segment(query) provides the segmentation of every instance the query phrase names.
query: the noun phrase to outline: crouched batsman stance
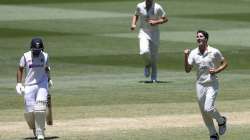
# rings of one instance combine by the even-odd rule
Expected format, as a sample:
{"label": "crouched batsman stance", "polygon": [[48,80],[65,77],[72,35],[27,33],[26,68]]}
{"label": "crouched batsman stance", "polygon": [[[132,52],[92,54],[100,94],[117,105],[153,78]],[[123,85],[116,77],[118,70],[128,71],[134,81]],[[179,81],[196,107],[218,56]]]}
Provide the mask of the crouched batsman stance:
{"label": "crouched batsman stance", "polygon": [[[21,95],[24,94],[25,106],[25,111],[24,116],[27,123],[30,129],[32,129],[35,136],[38,140],[44,140],[45,134],[44,136],[46,112],[46,107],[48,92],[48,87],[52,86],[52,81],[50,78],[50,70],[48,60],[48,54],[44,52],[44,47],[43,42],[41,38],[34,38],[31,40],[30,51],[24,53],[20,60],[19,67],[17,71],[17,82],[16,89],[17,93]],[[23,73],[25,68],[25,80],[24,84],[22,83]]]}
{"label": "crouched batsman stance", "polygon": [[219,140],[219,136],[215,128],[213,120],[214,118],[217,122],[219,127],[219,134],[222,135],[226,132],[226,117],[222,116],[218,111],[215,106],[215,102],[219,87],[218,80],[216,74],[224,70],[227,66],[227,62],[226,60],[218,49],[212,47],[207,44],[209,35],[206,31],[198,30],[196,36],[198,47],[190,52],[189,48],[184,50],[185,57],[184,59],[185,71],[189,73],[194,65],[197,69],[197,74],[196,89],[198,101],[201,113],[204,121],[209,131],[210,135],[210,140]]}

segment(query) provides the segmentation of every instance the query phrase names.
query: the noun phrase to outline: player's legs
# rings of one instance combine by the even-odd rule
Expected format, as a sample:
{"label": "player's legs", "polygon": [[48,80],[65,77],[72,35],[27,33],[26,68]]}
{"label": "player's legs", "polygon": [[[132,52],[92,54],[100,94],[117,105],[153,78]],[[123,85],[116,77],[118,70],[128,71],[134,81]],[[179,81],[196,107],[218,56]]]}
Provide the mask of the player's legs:
{"label": "player's legs", "polygon": [[139,38],[140,54],[140,55],[142,58],[143,59],[145,68],[144,69],[144,75],[145,77],[149,77],[150,76],[151,60],[150,55],[149,40],[145,38]]}
{"label": "player's legs", "polygon": [[211,114],[211,117],[216,119],[219,124],[220,124],[224,123],[224,119],[220,114],[217,109],[216,110],[215,103],[216,97],[218,93],[218,83],[217,81],[215,82],[211,85],[207,87],[206,99],[204,109],[210,116]]}
{"label": "player's legs", "polygon": [[46,114],[46,109],[47,97],[48,93],[47,82],[42,82],[44,83],[39,84],[39,87],[36,98],[36,103],[34,108],[35,112],[34,115],[35,113],[35,119],[36,133],[38,138],[44,139],[45,122]]}
{"label": "player's legs", "polygon": [[34,112],[25,112],[24,115],[24,117],[30,129],[34,130],[33,131],[34,136],[36,137],[35,128],[35,121]]}
{"label": "player's legs", "polygon": [[149,43],[150,48],[151,66],[152,70],[151,77],[152,82],[153,80],[157,81],[157,68],[158,54],[158,48],[159,48],[157,44],[156,44],[151,41]]}
{"label": "player's legs", "polygon": [[139,52],[143,59],[145,65],[150,65],[151,63],[150,55],[149,40],[145,38],[139,38],[139,40],[140,52]]}
{"label": "player's legs", "polygon": [[204,122],[209,131],[209,135],[211,136],[216,134],[217,133],[214,124],[212,117],[204,110],[206,98],[206,95],[207,87],[205,87],[202,85],[197,83],[196,85],[196,89],[198,101],[199,106],[202,116]]}
{"label": "player's legs", "polygon": [[34,113],[32,112],[25,112],[24,115],[26,121],[30,129],[35,129],[34,117]]}
{"label": "player's legs", "polygon": [[34,86],[26,86],[25,89],[25,93],[24,97],[25,103],[25,110],[24,117],[29,127],[29,128],[33,130],[34,136],[36,136],[35,131],[35,124],[34,107],[36,98],[36,94],[38,89],[38,86],[36,85],[32,85]]}
{"label": "player's legs", "polygon": [[25,104],[25,111],[28,112],[33,112],[34,110],[34,106],[36,102],[36,94],[38,90],[38,86],[36,85],[32,85],[34,86],[25,86],[25,92],[24,96]]}
{"label": "player's legs", "polygon": [[34,112],[35,118],[36,134],[38,138],[43,139],[44,139],[45,122],[45,114],[46,106],[46,102],[42,101],[37,101],[37,102],[35,106],[35,114]]}
{"label": "player's legs", "polygon": [[203,105],[199,103],[199,106],[203,120],[205,124],[209,131],[209,134],[210,136],[216,134],[217,132],[216,131],[216,127],[215,129],[214,123],[212,118],[208,113],[204,111],[204,105]]}

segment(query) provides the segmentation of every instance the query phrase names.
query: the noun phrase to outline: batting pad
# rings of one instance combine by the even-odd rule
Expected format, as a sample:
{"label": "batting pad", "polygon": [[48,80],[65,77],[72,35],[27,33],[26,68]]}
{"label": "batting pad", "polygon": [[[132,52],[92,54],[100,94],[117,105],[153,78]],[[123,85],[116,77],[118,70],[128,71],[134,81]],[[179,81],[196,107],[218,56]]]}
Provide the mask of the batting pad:
{"label": "batting pad", "polygon": [[24,117],[30,129],[35,129],[35,122],[34,113],[32,112],[26,112],[25,114],[24,112]]}
{"label": "batting pad", "polygon": [[35,112],[35,123],[36,131],[36,135],[44,135],[45,125],[45,115],[46,117],[45,112]]}
{"label": "batting pad", "polygon": [[34,107],[35,112],[39,112],[40,111],[45,112],[46,108],[46,103],[48,102],[44,101],[36,101],[36,103]]}
{"label": "batting pad", "polygon": [[34,106],[35,111],[34,113],[35,117],[35,121],[36,133],[37,137],[38,135],[42,135],[44,136],[45,125],[46,111],[45,113],[46,107],[46,101],[37,101],[35,107]]}

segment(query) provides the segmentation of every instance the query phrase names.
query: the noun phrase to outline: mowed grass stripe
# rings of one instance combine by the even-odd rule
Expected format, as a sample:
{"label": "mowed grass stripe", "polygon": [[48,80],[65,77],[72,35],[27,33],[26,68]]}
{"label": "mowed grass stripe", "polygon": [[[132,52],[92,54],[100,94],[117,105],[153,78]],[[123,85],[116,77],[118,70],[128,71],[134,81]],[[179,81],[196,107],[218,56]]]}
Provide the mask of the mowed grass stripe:
{"label": "mowed grass stripe", "polygon": [[121,17],[125,17],[130,16],[127,14],[116,12],[94,11],[84,10],[73,10],[54,8],[41,7],[29,6],[16,6],[4,5],[0,5],[0,17],[1,17],[0,21],[7,21],[24,20],[28,20],[57,19],[82,19],[101,18],[108,18]]}
{"label": "mowed grass stripe", "polygon": [[[239,21],[248,22],[250,21],[249,16],[250,13],[249,12],[247,13],[223,13],[207,14],[202,14],[186,15],[182,15],[179,17],[186,18],[191,18],[206,19],[212,19],[226,21]],[[233,17],[235,18],[232,18]]]}
{"label": "mowed grass stripe", "polygon": [[[163,82],[158,84],[146,84],[142,81],[147,80],[143,75],[143,69],[138,68],[134,69],[124,68],[115,69],[103,67],[97,67],[101,70],[96,73],[83,67],[82,70],[78,69],[74,71],[82,72],[82,75],[72,73],[71,76],[63,76],[53,72],[54,88],[50,91],[53,95],[54,105],[59,107],[68,106],[75,106],[116,105],[131,104],[170,103],[181,103],[194,102],[196,101],[195,86],[195,71],[191,74],[187,74],[184,72],[172,72],[161,70],[159,72],[159,80]],[[220,83],[220,89],[218,99],[218,101],[224,100],[233,102],[238,100],[247,99],[249,95],[248,94],[250,81],[249,80],[249,74],[238,74],[230,72],[226,72],[219,75]],[[4,99],[2,103],[1,109],[6,109],[10,107],[17,108],[22,108],[23,104],[22,97],[16,95],[14,86],[15,81],[14,77],[11,79],[2,79],[0,88],[2,89],[1,98]],[[66,74],[72,71],[66,70]],[[237,83],[241,83],[240,87]]]}
{"label": "mowed grass stripe", "polygon": [[[143,75],[143,68],[126,68],[126,67],[118,69],[110,67],[111,68],[106,68],[105,66],[100,66],[95,68],[101,69],[103,67],[103,73],[101,74],[101,70],[96,72],[92,72],[85,66],[85,71],[81,75],[77,75],[73,74],[66,76],[56,74],[56,72],[53,72],[54,76],[54,80],[56,83],[54,90],[63,89],[70,89],[80,87],[78,88],[89,87],[97,87],[95,88],[101,87],[112,88],[113,85],[116,85],[118,87],[128,88],[135,87],[156,87],[169,88],[173,86],[177,86],[174,90],[184,90],[190,86],[194,86],[195,82],[195,71],[187,74],[183,71],[170,71],[160,70],[159,76],[160,74],[159,80],[165,81],[167,83],[152,84],[148,84],[140,83],[147,79]],[[246,90],[250,87],[247,86],[250,82],[248,79],[250,78],[249,74],[245,73],[244,75],[244,71],[234,73],[229,71],[225,71],[225,72],[218,75],[221,82],[221,86],[226,87],[225,89],[222,88],[222,90],[234,90],[238,85],[236,84],[242,81],[241,86],[243,91],[243,86]],[[15,77],[10,78],[4,78],[0,79],[1,87],[12,88],[15,81]],[[180,84],[179,86],[183,88],[178,88],[178,84]],[[125,71],[120,71],[123,69]]]}
{"label": "mowed grass stripe", "polygon": [[[216,30],[209,30],[210,37],[209,40],[210,43],[208,44],[225,45],[232,45],[241,46],[250,47],[249,43],[250,29],[250,28],[241,28],[237,29],[231,29],[215,31]],[[166,41],[180,42],[191,43],[195,43],[196,39],[195,37],[196,33],[196,30],[192,31],[165,31],[161,32],[161,40]],[[103,36],[117,37],[124,38],[136,38],[137,34],[138,33],[115,33],[111,34],[103,34]]]}
{"label": "mowed grass stripe", "polygon": [[[198,105],[196,101],[192,101],[184,103],[185,102],[175,103],[148,103],[142,104],[138,103],[130,104],[103,105],[81,106],[64,106],[60,107],[55,104],[58,100],[53,94],[53,112],[55,120],[73,120],[77,118],[83,119],[100,118],[138,118],[146,116],[154,116],[177,115],[183,115],[183,114],[187,115],[198,114],[200,113]],[[248,104],[250,100],[249,99],[245,100],[246,99],[239,100],[221,101],[218,99],[216,103],[217,107],[223,115],[226,111],[228,113],[235,112],[233,113],[240,112],[239,113],[249,110]],[[0,116],[1,114],[0,122],[17,121],[23,121],[23,109],[1,109]],[[189,94],[195,94],[194,92]],[[221,97],[219,94],[219,98]]]}

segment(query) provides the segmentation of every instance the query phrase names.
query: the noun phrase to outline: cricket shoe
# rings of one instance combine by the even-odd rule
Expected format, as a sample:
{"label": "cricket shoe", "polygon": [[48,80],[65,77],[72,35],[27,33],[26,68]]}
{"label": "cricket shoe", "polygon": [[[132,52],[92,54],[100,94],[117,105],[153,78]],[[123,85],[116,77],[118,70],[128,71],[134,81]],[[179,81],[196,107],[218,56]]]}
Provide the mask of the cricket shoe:
{"label": "cricket shoe", "polygon": [[225,120],[224,121],[222,124],[218,124],[219,128],[219,134],[221,135],[225,134],[225,133],[227,129],[227,123],[226,125],[227,121],[227,118],[224,116],[221,117]]}
{"label": "cricket shoe", "polygon": [[37,138],[37,140],[44,140],[45,139],[43,135],[38,135]]}
{"label": "cricket shoe", "polygon": [[149,77],[150,75],[150,65],[146,65],[144,69],[144,75],[145,77]]}
{"label": "cricket shoe", "polygon": [[155,80],[149,80],[151,81],[146,81],[143,83],[151,83],[149,84],[154,83],[159,83],[159,81]]}
{"label": "cricket shoe", "polygon": [[155,80],[151,80],[153,84],[154,83],[159,83],[159,81]]}
{"label": "cricket shoe", "polygon": [[210,136],[210,140],[219,140],[219,135],[217,133],[214,135]]}

